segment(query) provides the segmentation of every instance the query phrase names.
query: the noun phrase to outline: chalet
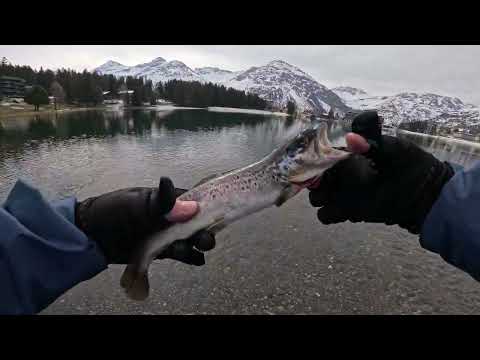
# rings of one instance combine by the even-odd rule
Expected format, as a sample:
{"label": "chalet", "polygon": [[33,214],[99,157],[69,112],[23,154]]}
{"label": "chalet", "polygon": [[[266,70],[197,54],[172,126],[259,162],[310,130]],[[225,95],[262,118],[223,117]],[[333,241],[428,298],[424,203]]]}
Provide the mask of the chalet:
{"label": "chalet", "polygon": [[116,93],[116,94],[110,91],[104,91],[102,95],[103,95],[104,103],[107,104],[115,104],[121,101],[128,100],[128,104],[129,103],[134,92],[134,90],[121,90]]}
{"label": "chalet", "polygon": [[26,83],[25,80],[17,77],[1,76],[0,79],[0,94],[5,97],[10,98],[19,98],[23,99],[25,95],[25,87]]}

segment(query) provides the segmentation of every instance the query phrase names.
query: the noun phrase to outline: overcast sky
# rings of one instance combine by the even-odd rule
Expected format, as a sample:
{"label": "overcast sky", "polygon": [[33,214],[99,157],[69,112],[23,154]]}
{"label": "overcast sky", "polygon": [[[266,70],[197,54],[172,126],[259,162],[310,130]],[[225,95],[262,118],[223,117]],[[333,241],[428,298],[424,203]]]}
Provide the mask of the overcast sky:
{"label": "overcast sky", "polygon": [[234,45],[223,46],[205,45],[178,46],[166,45],[112,45],[30,46],[0,45],[0,57],[5,56],[13,64],[26,64],[36,68],[40,67],[49,68],[69,67],[77,70],[92,69],[109,60],[114,60],[126,65],[133,65],[150,61],[156,57],[162,57],[168,60],[179,60],[191,67],[214,66],[230,70],[242,70],[252,66],[259,66],[275,59],[281,59],[301,68],[327,87],[344,85],[362,88],[373,95],[389,95],[405,91],[429,92],[458,97],[464,101],[480,105],[480,46],[473,45],[463,46],[441,46],[437,45],[425,46],[366,46],[362,45],[342,46],[327,45],[323,46],[311,45],[294,46]]}

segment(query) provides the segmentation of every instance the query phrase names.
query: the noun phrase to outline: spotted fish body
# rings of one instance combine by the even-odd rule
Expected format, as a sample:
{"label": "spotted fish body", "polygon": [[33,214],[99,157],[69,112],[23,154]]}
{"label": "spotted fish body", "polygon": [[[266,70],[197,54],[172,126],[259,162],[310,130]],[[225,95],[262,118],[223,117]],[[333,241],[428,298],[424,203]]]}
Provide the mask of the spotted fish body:
{"label": "spotted fish body", "polygon": [[199,203],[199,211],[192,219],[185,223],[176,223],[165,230],[154,235],[145,242],[132,263],[128,265],[121,279],[121,286],[125,288],[128,296],[136,300],[142,300],[148,297],[149,288],[148,281],[148,268],[152,261],[166,249],[175,240],[188,238],[195,233],[205,229],[213,233],[217,233],[230,223],[274,205],[279,206],[299,192],[324,171],[338,161],[347,157],[348,153],[332,148],[326,136],[326,126],[317,123],[316,127],[305,130],[292,140],[287,142],[260,161],[245,167],[237,169],[202,182],[178,198],[180,200],[193,200]]}

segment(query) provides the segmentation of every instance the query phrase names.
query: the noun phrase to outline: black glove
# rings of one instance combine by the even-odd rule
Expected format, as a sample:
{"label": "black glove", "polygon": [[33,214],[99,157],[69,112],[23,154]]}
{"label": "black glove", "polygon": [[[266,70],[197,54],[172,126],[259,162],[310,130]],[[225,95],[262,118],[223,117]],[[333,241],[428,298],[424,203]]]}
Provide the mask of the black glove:
{"label": "black glove", "polygon": [[362,135],[370,145],[369,151],[362,155],[355,154],[326,171],[317,185],[309,194],[311,204],[316,207],[321,207],[318,211],[318,219],[325,224],[338,223],[343,221],[382,223],[389,225],[396,224],[415,234],[419,234],[424,221],[444,185],[455,174],[452,168],[447,162],[442,162],[409,141],[394,137],[381,135],[381,125],[376,112],[365,112],[356,117],[352,123],[352,131]]}
{"label": "black glove", "polygon": [[[76,204],[75,223],[87,236],[96,241],[106,257],[108,264],[128,264],[133,251],[150,235],[166,228],[172,224],[164,217],[173,209],[177,197],[187,190],[175,189],[170,179],[162,177],[158,188],[127,188],[87,199]],[[215,245],[215,239],[214,235],[205,231],[201,231],[187,239],[180,239],[171,244],[157,259],[168,258],[180,261],[187,264],[199,266],[205,264],[204,254],[200,251],[207,251],[213,249]]]}

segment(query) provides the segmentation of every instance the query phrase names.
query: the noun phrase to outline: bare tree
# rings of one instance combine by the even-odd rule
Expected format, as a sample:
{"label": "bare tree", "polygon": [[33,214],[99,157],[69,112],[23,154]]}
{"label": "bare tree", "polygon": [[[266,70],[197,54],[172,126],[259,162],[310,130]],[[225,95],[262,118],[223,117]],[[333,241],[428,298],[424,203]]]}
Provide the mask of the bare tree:
{"label": "bare tree", "polygon": [[62,104],[60,103],[64,103],[65,99],[65,92],[62,86],[56,81],[53,81],[50,87],[50,92],[52,95],[54,99],[54,105],[56,111],[57,109],[57,103]]}

